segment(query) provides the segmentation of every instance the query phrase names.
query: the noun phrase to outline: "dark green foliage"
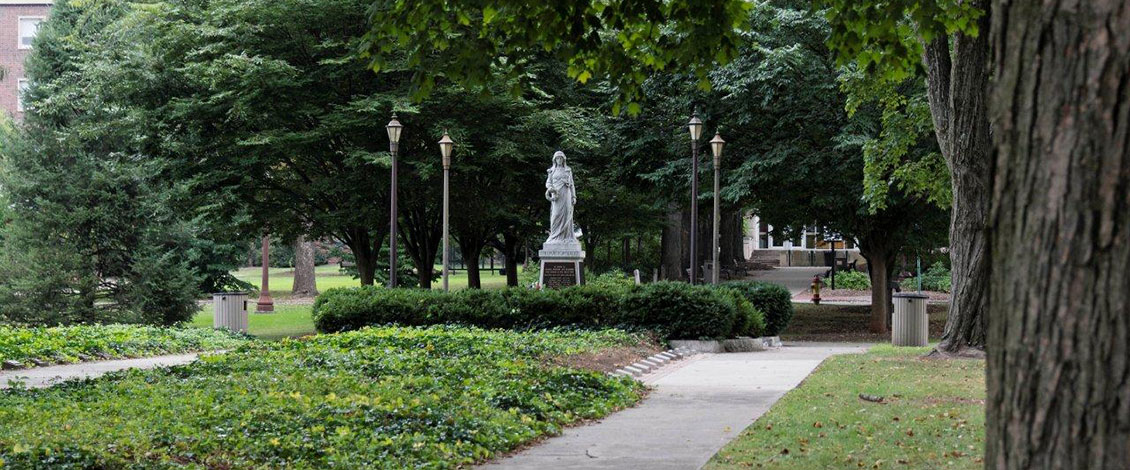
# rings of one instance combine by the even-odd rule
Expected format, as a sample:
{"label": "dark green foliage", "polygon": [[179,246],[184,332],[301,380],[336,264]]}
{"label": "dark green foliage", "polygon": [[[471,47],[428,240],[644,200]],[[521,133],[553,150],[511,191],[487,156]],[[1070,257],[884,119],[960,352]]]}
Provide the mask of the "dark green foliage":
{"label": "dark green foliage", "polygon": [[61,363],[81,361],[80,355],[95,357],[103,353],[114,357],[140,357],[194,351],[202,351],[235,348],[247,341],[247,336],[222,330],[202,328],[170,328],[128,325],[77,325],[62,327],[38,328],[0,327],[0,361],[15,360],[31,366],[30,359]]}
{"label": "dark green foliage", "polygon": [[[834,284],[837,289],[860,290],[869,290],[871,286],[871,281],[867,274],[857,271],[852,270],[850,271],[837,271],[835,274],[835,280]],[[825,283],[830,287],[832,283]]]}
{"label": "dark green foliage", "polygon": [[976,20],[986,14],[971,2],[952,0],[818,0],[816,4],[830,21],[832,28],[828,42],[842,63],[854,62],[876,80],[899,82],[921,71],[924,44],[930,42],[934,37],[961,32],[976,36],[979,32]]}
{"label": "dark green foliage", "polygon": [[[942,262],[938,261],[922,273],[922,279],[921,288],[926,291],[946,292],[950,292],[952,287],[952,278],[950,269]],[[913,291],[918,289],[918,283],[916,277],[908,277],[901,282],[900,287],[905,291]]]}
{"label": "dark green foliage", "polygon": [[715,63],[732,60],[738,48],[738,29],[752,3],[735,0],[702,3],[688,0],[552,0],[531,2],[523,0],[492,0],[476,2],[451,2],[440,0],[419,0],[408,2],[374,2],[370,19],[371,29],[360,43],[376,71],[403,65],[394,59],[406,54],[416,99],[426,97],[436,83],[436,70],[444,70],[443,77],[472,87],[512,78],[519,90],[529,79],[531,57],[548,54],[568,64],[568,75],[583,84],[594,77],[606,80],[618,91],[615,110],[625,103],[631,113],[638,113],[640,88],[653,72],[673,69],[693,73],[700,84],[706,84],[706,74]]}
{"label": "dark green foliage", "polygon": [[125,94],[152,91],[151,87],[115,88],[136,79],[136,67],[122,66],[124,51],[131,51],[142,42],[131,33],[123,34],[115,25],[131,11],[125,1],[66,2],[57,5],[41,29],[27,63],[30,86],[25,97],[29,109],[19,132],[8,132],[0,146],[4,170],[0,182],[8,210],[0,259],[0,321],[34,324],[64,324],[82,322],[113,322],[170,324],[189,319],[196,310],[195,299],[201,289],[222,289],[237,283],[228,273],[238,255],[223,237],[212,238],[219,230],[181,204],[192,197],[192,191],[171,175],[169,161],[154,157],[147,135],[152,119],[122,101]]}
{"label": "dark green foliage", "polygon": [[645,285],[630,292],[626,297],[622,306],[625,323],[660,332],[661,336],[671,339],[689,339],[743,336],[760,336],[761,330],[751,331],[756,321],[751,318],[760,316],[750,303],[735,292],[728,289],[715,289],[708,286],[694,286],[678,282],[660,282]]}
{"label": "dark green foliage", "polygon": [[524,329],[562,326],[597,328],[615,326],[658,331],[665,339],[723,338],[737,336],[760,336],[764,326],[763,316],[753,305],[735,291],[677,283],[664,282],[640,286],[579,286],[556,290],[507,289],[503,290],[466,290],[449,293],[427,290],[386,289],[377,287],[332,289],[319,296],[314,305],[313,316],[317,330],[324,332],[348,331],[371,325],[395,324],[406,325],[459,324],[493,328]]}
{"label": "dark green foliage", "polygon": [[254,342],[224,355],[210,357],[189,365],[157,370],[119,372],[106,378],[43,389],[0,391],[0,460],[4,469],[158,470],[185,469],[356,469],[463,468],[520,447],[579,421],[599,418],[638,401],[645,387],[633,380],[611,377],[602,372],[554,366],[554,359],[640,345],[644,339],[621,331],[524,333],[435,326],[427,329],[379,328],[334,335],[320,335],[301,341]]}
{"label": "dark green foliage", "polygon": [[755,281],[731,281],[722,284],[722,287],[730,288],[739,292],[758,310],[763,313],[765,328],[764,334],[768,336],[777,336],[785,329],[791,320],[794,313],[794,309],[791,299],[791,294],[786,288],[777,284]]}

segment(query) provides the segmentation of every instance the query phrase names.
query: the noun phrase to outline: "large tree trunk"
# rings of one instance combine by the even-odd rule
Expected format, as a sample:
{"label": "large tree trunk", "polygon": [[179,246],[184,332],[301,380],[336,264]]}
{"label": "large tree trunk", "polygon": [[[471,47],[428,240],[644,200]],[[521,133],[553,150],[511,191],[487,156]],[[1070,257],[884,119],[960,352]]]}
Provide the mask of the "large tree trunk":
{"label": "large tree trunk", "polygon": [[1130,8],[1124,0],[1037,3],[996,1],[992,29],[995,73],[992,108],[997,153],[990,236],[992,259],[988,337],[986,469],[1125,469],[1130,461],[1130,154]]}
{"label": "large tree trunk", "polygon": [[984,354],[989,268],[987,224],[989,213],[992,172],[991,141],[987,105],[990,51],[987,31],[989,27],[988,1],[980,0],[974,5],[987,11],[978,24],[981,34],[975,37],[959,33],[954,36],[954,52],[949,49],[949,38],[943,35],[926,45],[924,59],[927,71],[928,96],[939,145],[950,169],[953,198],[950,232],[950,251],[953,287],[950,308],[943,338],[937,349],[940,354],[973,355]]}
{"label": "large tree trunk", "polygon": [[667,213],[661,236],[661,269],[664,275],[664,279],[671,280],[680,280],[685,278],[683,270],[686,264],[686,233],[684,229],[684,219],[685,213],[675,204],[669,204]]}
{"label": "large tree trunk", "polygon": [[295,252],[295,265],[292,290],[292,294],[296,296],[314,296],[318,295],[316,284],[315,271],[315,264],[314,243],[306,240],[304,236],[296,239],[294,248]]}
{"label": "large tree trunk", "polygon": [[355,227],[347,230],[340,234],[340,238],[350,249],[353,254],[361,285],[373,285],[377,266],[377,261],[383,241],[384,236],[388,235],[388,230],[379,230],[371,234],[367,229]]}
{"label": "large tree trunk", "polygon": [[516,234],[503,232],[501,243],[496,246],[504,256],[507,284],[510,288],[519,286],[517,272],[518,260],[522,253],[523,249],[522,238]]}
{"label": "large tree trunk", "polygon": [[477,289],[481,289],[481,276],[479,268],[479,260],[486,242],[476,237],[466,237],[462,236],[456,238],[462,256],[465,264],[468,278],[468,288]]}
{"label": "large tree trunk", "polygon": [[860,243],[860,254],[868,261],[868,269],[871,285],[871,317],[869,323],[870,332],[884,334],[888,332],[890,319],[892,314],[892,297],[890,285],[891,278],[898,250],[892,247],[885,246],[863,239]]}
{"label": "large tree trunk", "polygon": [[400,233],[403,239],[406,250],[415,264],[420,287],[430,290],[433,277],[435,263],[442,241],[442,213],[423,203],[410,205],[406,210],[402,210],[402,225],[403,229]]}
{"label": "large tree trunk", "polygon": [[739,259],[744,257],[743,248],[741,244],[742,240],[741,227],[742,229],[740,210],[733,210],[729,211],[723,211],[723,215],[720,222],[720,263],[722,267],[731,268],[735,266]]}

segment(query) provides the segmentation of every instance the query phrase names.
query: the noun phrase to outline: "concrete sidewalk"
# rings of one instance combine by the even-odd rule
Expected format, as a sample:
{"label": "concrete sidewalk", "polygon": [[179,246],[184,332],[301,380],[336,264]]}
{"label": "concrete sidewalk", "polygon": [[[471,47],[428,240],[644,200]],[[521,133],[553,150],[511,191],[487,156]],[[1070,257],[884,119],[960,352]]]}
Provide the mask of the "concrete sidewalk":
{"label": "concrete sidewalk", "polygon": [[829,268],[824,267],[780,267],[769,270],[756,271],[751,275],[751,279],[761,281],[768,282],[786,287],[794,297],[798,293],[807,291],[811,288],[812,277],[825,273]]}
{"label": "concrete sidewalk", "polygon": [[482,466],[485,469],[649,469],[693,470],[700,468],[723,446],[770,408],[785,393],[794,388],[826,358],[835,354],[865,352],[869,344],[805,343],[787,343],[785,347],[765,352],[713,354],[698,356],[667,371],[662,369],[654,376],[644,379],[656,388],[640,405],[614,414],[595,424],[565,430],[563,434],[510,457]]}
{"label": "concrete sidewalk", "polygon": [[195,361],[199,354],[194,352],[188,354],[170,355],[133,359],[101,361],[43,367],[29,369],[0,372],[0,389],[10,388],[10,381],[22,382],[27,388],[45,388],[70,379],[92,378],[101,376],[111,372],[132,368],[139,369],[148,369],[185,364]]}

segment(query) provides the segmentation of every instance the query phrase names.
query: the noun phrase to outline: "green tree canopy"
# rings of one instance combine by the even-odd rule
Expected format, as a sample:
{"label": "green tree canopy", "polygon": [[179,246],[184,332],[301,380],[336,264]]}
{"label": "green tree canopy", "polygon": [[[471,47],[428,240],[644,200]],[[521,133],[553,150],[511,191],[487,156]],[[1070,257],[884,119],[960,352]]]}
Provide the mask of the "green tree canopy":
{"label": "green tree canopy", "polygon": [[607,80],[619,92],[614,107],[617,111],[623,103],[633,113],[639,111],[639,89],[651,72],[676,69],[693,74],[705,85],[706,75],[714,62],[726,62],[736,56],[738,41],[737,27],[743,23],[751,3],[735,0],[702,3],[688,0],[607,1],[603,0],[529,2],[521,0],[489,0],[470,2],[449,2],[441,0],[399,1],[373,1],[368,14],[371,27],[360,46],[376,71],[386,70],[406,54],[406,66],[413,70],[412,82],[417,99],[427,95],[441,76],[463,85],[495,84],[499,76],[514,80],[515,87],[523,86],[532,58],[548,53],[566,63],[569,76],[584,84],[594,77]]}

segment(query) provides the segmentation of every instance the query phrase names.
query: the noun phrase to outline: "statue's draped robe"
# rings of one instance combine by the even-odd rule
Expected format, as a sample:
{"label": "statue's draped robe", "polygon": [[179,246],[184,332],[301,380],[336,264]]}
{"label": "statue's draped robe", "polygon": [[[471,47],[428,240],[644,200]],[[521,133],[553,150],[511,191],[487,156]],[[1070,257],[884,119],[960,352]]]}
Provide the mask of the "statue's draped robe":
{"label": "statue's draped robe", "polygon": [[556,194],[555,200],[551,200],[550,234],[547,242],[576,242],[573,226],[573,210],[576,196],[571,169],[556,165],[547,172],[546,189]]}

